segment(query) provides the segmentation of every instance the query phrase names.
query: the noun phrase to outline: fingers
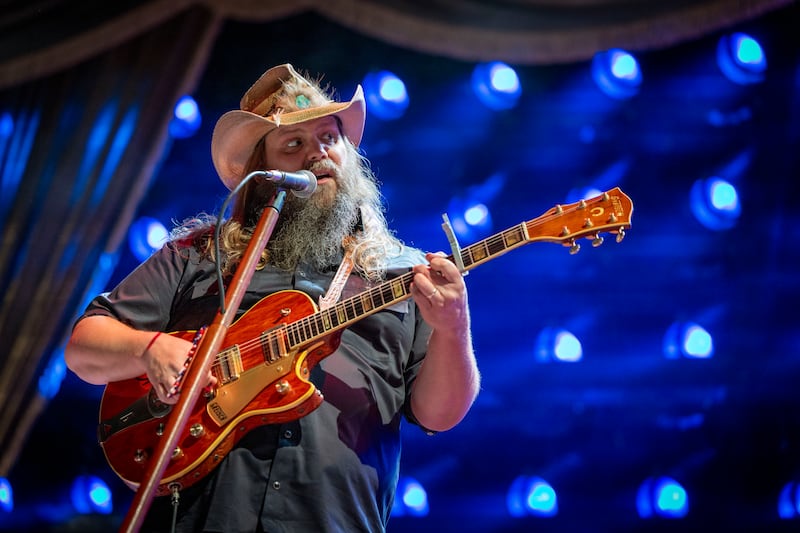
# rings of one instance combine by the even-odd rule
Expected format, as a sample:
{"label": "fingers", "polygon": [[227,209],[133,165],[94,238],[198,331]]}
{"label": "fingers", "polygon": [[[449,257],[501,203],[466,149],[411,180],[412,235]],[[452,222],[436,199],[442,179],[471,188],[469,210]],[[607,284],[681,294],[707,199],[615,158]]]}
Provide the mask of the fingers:
{"label": "fingers", "polygon": [[[193,343],[175,336],[167,335],[161,335],[156,342],[152,343],[147,352],[147,375],[160,401],[169,404],[175,404],[178,400],[181,391],[185,384],[187,372],[192,361],[192,355]],[[207,387],[216,386],[217,380],[209,370],[206,383]]]}
{"label": "fingers", "polygon": [[[456,308],[463,307],[465,300],[466,288],[460,270],[442,252],[426,254],[429,265],[416,265],[413,270],[415,274],[412,286],[412,294],[419,305],[427,310],[433,309]],[[435,318],[429,316],[425,318]]]}

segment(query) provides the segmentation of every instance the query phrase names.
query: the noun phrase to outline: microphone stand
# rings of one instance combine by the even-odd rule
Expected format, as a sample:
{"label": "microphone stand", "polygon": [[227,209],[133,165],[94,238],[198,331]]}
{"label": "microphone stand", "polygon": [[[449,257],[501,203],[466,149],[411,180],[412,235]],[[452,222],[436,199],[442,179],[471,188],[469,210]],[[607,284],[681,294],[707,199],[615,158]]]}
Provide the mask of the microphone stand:
{"label": "microphone stand", "polygon": [[[160,481],[194,406],[207,382],[207,376],[214,358],[219,351],[228,329],[233,320],[252,277],[261,255],[273,231],[285,200],[286,191],[279,188],[266,206],[256,227],[241,262],[238,266],[225,300],[225,313],[219,312],[200,340],[194,359],[187,372],[183,386],[172,413],[168,418],[164,432],[153,453],[153,460],[148,466],[120,531],[131,532],[138,532],[149,508]],[[173,494],[181,487],[169,487],[174,489]]]}

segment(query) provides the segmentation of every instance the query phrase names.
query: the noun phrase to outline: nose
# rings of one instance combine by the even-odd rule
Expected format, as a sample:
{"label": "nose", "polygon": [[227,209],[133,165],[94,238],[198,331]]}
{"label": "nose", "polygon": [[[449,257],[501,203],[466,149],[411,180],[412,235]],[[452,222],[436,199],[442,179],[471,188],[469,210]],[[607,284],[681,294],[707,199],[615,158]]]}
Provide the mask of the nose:
{"label": "nose", "polygon": [[307,161],[318,161],[328,157],[327,148],[325,144],[321,142],[316,142],[309,145],[310,146],[307,155]]}

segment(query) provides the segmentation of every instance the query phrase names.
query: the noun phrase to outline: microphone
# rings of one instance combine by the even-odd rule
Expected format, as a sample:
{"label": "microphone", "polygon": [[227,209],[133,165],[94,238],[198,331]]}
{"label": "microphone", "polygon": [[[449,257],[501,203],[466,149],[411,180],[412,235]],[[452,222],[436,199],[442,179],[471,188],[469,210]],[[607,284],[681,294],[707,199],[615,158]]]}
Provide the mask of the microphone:
{"label": "microphone", "polygon": [[273,183],[280,188],[291,190],[294,195],[300,198],[308,198],[315,192],[317,185],[317,180],[315,175],[311,172],[307,170],[302,170],[295,172],[288,172],[276,170],[268,170],[264,171],[256,171],[256,176],[261,177]]}

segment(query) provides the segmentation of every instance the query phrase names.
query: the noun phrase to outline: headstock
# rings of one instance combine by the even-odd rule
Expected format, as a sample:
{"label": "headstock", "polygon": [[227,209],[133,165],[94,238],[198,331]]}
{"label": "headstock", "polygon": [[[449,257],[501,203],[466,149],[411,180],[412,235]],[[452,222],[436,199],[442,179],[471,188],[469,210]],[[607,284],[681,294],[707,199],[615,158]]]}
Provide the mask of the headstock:
{"label": "headstock", "polygon": [[557,205],[539,217],[526,223],[529,242],[540,241],[559,242],[569,247],[571,254],[577,253],[581,247],[576,240],[583,237],[590,239],[594,247],[600,246],[604,240],[601,234],[606,233],[616,234],[616,241],[621,242],[625,235],[625,230],[631,227],[630,220],[634,205],[629,197],[616,187],[593,198],[565,205]]}

